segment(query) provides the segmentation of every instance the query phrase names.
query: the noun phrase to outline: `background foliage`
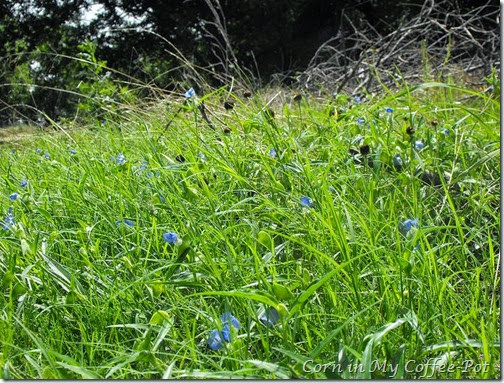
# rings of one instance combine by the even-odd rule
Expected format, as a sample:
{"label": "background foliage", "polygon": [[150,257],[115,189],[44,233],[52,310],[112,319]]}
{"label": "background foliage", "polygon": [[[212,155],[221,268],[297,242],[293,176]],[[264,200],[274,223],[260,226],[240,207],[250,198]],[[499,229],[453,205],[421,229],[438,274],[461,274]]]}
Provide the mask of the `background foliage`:
{"label": "background foliage", "polygon": [[[218,75],[243,70],[247,78],[267,80],[275,73],[293,74],[306,68],[316,51],[324,42],[340,33],[343,29],[371,25],[375,32],[383,35],[392,31],[401,23],[418,13],[424,1],[420,0],[392,4],[386,0],[281,0],[277,1],[257,0],[230,1],[202,0],[175,0],[171,1],[151,0],[70,0],[5,0],[0,5],[0,115],[0,122],[11,123],[21,118],[45,120],[43,113],[52,119],[72,117],[81,109],[86,110],[134,96],[126,89],[133,90],[135,97],[146,97],[152,87],[172,90],[177,83],[188,78],[186,66],[181,66],[177,57],[182,56],[195,66],[209,68],[207,79],[213,85],[221,85],[223,79]],[[477,6],[486,5],[482,15],[493,11],[499,6],[488,1],[459,1],[451,0],[448,7],[456,13],[469,10]],[[497,21],[485,20],[492,27],[497,28]],[[358,47],[353,54],[358,55],[363,47]]]}

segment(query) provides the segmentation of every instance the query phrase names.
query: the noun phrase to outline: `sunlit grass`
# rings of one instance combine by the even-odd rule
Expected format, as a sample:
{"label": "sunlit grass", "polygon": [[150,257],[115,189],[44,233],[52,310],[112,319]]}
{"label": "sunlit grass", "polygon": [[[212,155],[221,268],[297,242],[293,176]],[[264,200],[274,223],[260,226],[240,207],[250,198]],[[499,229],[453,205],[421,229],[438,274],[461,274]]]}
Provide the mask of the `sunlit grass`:
{"label": "sunlit grass", "polygon": [[[355,99],[344,95],[271,102],[274,117],[266,110],[267,98],[242,99],[233,94],[234,108],[227,110],[221,106],[222,89],[203,97],[215,130],[208,128],[197,107],[202,98],[189,100],[175,117],[180,101],[147,113],[135,110],[96,123],[90,130],[69,130],[1,148],[0,220],[11,208],[15,223],[0,232],[0,275],[3,284],[0,307],[1,370],[3,378],[186,378],[389,377],[393,372],[372,371],[377,361],[399,367],[396,377],[412,378],[427,374],[440,378],[495,378],[500,376],[500,234],[499,101],[492,96],[441,84],[426,84],[382,97]],[[240,330],[231,327],[231,342],[223,342],[219,351],[208,348],[210,331],[224,329],[220,317],[227,311],[239,320]],[[409,371],[439,356],[459,367],[451,373],[434,370]],[[269,328],[260,318],[272,306],[280,316]],[[176,233],[182,243],[165,243],[164,233]],[[488,365],[487,369],[463,368],[465,361]],[[339,362],[343,372],[320,366]],[[401,225],[409,218],[415,225]]]}

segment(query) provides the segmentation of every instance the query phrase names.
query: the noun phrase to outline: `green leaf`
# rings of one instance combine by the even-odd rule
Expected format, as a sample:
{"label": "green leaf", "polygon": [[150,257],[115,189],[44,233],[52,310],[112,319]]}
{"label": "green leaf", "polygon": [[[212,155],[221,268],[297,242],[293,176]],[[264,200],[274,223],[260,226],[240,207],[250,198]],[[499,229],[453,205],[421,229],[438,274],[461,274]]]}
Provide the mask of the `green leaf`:
{"label": "green leaf", "polygon": [[364,351],[362,355],[362,362],[361,362],[364,371],[359,373],[357,379],[371,379],[371,372],[373,360],[372,357],[373,351],[373,347],[379,344],[384,336],[389,332],[405,323],[409,323],[413,328],[414,330],[419,331],[418,326],[418,321],[415,314],[410,310],[405,316],[383,326],[376,332],[369,336],[369,340]]}
{"label": "green leaf", "polygon": [[260,231],[257,238],[258,242],[269,250],[271,250],[273,245],[273,242],[270,236],[267,232],[263,231]]}
{"label": "green leaf", "polygon": [[78,296],[76,292],[72,291],[71,291],[67,294],[66,299],[66,304],[73,304],[77,300]]}
{"label": "green leaf", "polygon": [[16,283],[13,288],[13,296],[16,297],[17,297],[24,294],[28,291],[26,286],[22,284],[18,283]]}
{"label": "green leaf", "polygon": [[14,279],[14,275],[12,272],[8,271],[4,274],[4,276],[2,282],[2,286],[5,288],[9,287],[9,286]]}
{"label": "green leaf", "polygon": [[162,310],[157,310],[152,316],[149,322],[149,324],[154,325],[162,325],[164,321],[170,321],[171,319],[170,315],[166,312]]}
{"label": "green leaf", "polygon": [[31,249],[29,243],[25,240],[27,239],[21,239],[20,243],[21,247],[22,254],[25,255],[28,253],[29,254],[31,254]]}
{"label": "green leaf", "polygon": [[100,375],[95,372],[80,366],[69,365],[69,364],[57,361],[56,363],[66,369],[73,372],[78,374],[84,379],[103,379]]}
{"label": "green leaf", "polygon": [[289,301],[294,299],[295,297],[288,287],[286,287],[277,283],[273,283],[272,285],[272,289],[275,296],[279,299],[285,300]]}

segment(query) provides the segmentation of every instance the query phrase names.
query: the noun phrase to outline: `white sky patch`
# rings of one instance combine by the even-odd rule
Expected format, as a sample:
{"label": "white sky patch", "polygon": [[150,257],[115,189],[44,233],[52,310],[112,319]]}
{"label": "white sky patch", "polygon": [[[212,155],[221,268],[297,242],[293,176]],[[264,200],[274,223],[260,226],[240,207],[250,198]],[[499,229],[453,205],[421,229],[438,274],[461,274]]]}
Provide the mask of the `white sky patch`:
{"label": "white sky patch", "polygon": [[105,10],[104,6],[101,4],[93,4],[93,3],[87,8],[89,9],[83,9],[81,12],[81,20],[82,24],[86,26],[90,24]]}

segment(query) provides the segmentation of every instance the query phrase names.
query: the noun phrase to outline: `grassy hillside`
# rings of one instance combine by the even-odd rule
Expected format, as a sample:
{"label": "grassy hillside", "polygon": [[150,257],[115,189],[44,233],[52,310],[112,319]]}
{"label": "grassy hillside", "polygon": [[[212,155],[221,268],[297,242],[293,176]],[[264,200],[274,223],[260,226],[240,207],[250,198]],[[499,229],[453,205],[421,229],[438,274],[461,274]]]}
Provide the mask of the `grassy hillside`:
{"label": "grassy hillside", "polygon": [[[432,83],[359,100],[343,95],[312,96],[288,94],[246,98],[219,90],[183,100],[168,101],[149,109],[131,109],[86,129],[58,131],[4,144],[1,149],[0,217],[4,230],[0,230],[0,341],[0,370],[3,378],[185,378],[386,377],[495,378],[500,376],[500,223],[499,104],[498,95]],[[198,106],[203,102],[215,131],[203,120]]]}

